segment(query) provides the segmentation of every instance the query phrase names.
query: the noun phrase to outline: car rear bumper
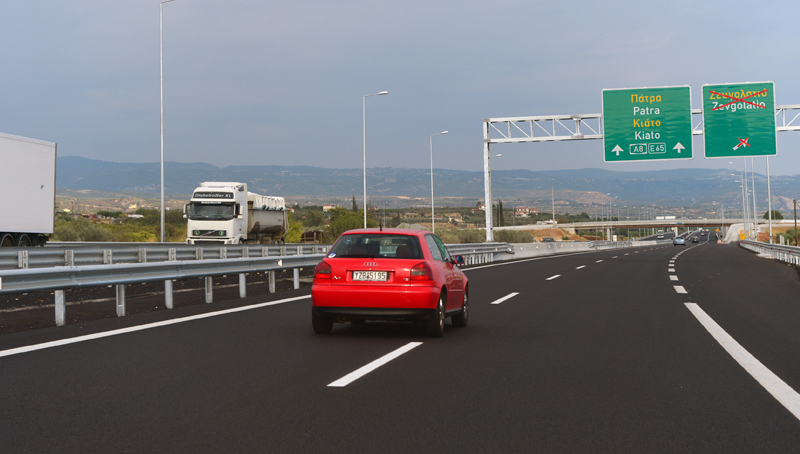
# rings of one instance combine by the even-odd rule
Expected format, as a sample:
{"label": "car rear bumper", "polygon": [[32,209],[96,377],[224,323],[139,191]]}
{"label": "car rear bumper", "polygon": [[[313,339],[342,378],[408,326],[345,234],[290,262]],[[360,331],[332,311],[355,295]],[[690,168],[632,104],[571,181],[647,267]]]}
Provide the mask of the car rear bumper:
{"label": "car rear bumper", "polygon": [[424,286],[419,287],[411,286],[383,287],[379,288],[364,286],[338,285],[323,285],[312,286],[312,302],[314,313],[321,316],[336,318],[370,320],[423,320],[431,317],[434,313],[439,299],[440,288]]}
{"label": "car rear bumper", "polygon": [[312,309],[314,315],[333,319],[334,321],[341,322],[357,320],[409,321],[419,321],[428,319],[434,317],[435,313],[435,309],[393,308],[376,307],[371,308],[361,307],[339,307],[313,306]]}

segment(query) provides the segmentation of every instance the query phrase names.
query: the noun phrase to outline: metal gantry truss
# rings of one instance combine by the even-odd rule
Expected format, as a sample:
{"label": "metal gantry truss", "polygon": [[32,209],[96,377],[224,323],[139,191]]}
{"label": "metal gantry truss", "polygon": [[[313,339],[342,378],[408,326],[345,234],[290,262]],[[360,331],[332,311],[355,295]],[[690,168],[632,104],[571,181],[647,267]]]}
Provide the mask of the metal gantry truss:
{"label": "metal gantry truss", "polygon": [[[521,117],[489,118],[483,120],[486,230],[486,242],[494,241],[491,184],[490,144],[603,139],[603,129],[602,114],[557,115]],[[800,104],[776,106],[776,131],[800,131]],[[703,135],[702,109],[692,109],[693,121],[692,135]]]}

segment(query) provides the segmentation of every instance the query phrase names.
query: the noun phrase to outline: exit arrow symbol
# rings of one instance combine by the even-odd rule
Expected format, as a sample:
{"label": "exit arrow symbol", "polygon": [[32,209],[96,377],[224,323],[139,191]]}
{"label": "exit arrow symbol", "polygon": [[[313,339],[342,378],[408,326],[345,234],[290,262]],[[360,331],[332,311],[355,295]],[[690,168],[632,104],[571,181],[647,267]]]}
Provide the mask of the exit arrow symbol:
{"label": "exit arrow symbol", "polygon": [[619,153],[623,151],[625,151],[618,145],[616,145],[611,151],[616,153],[616,156],[619,156]]}
{"label": "exit arrow symbol", "polygon": [[672,148],[676,150],[677,150],[678,153],[681,153],[682,150],[686,148],[679,142]]}

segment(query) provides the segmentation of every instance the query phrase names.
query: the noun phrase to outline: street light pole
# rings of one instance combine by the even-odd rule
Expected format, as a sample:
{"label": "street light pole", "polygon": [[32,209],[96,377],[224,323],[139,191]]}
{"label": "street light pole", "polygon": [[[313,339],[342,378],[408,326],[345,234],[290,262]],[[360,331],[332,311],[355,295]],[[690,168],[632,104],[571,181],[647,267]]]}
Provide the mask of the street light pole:
{"label": "street light pole", "polygon": [[362,103],[363,147],[363,190],[364,228],[367,228],[367,207],[366,184],[366,112],[366,97],[388,94],[388,91],[381,91],[381,92],[373,94],[364,95],[362,99]]}
{"label": "street light pole", "polygon": [[165,242],[165,205],[164,174],[164,124],[163,120],[164,116],[163,111],[163,4],[175,0],[162,0],[159,5],[160,15],[160,102],[160,140],[161,144],[160,161],[160,242]]}
{"label": "street light pole", "polygon": [[435,233],[435,228],[434,205],[434,194],[433,171],[433,163],[432,140],[433,136],[440,135],[448,134],[450,132],[446,130],[439,133],[434,134],[430,135],[430,158],[431,180],[431,215],[432,229],[432,233]]}

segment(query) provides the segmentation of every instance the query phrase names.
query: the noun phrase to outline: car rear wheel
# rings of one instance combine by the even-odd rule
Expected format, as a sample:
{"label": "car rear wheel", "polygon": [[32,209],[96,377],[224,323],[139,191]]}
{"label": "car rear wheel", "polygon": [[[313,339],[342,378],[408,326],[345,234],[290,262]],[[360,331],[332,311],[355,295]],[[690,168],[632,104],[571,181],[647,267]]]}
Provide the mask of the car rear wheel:
{"label": "car rear wheel", "polygon": [[466,327],[468,323],[469,310],[468,301],[468,288],[465,288],[461,308],[461,312],[455,315],[451,318],[453,326],[458,327]]}
{"label": "car rear wheel", "polygon": [[329,318],[317,315],[312,308],[312,325],[313,329],[316,334],[330,334],[332,330],[333,324],[333,320]]}
{"label": "car rear wheel", "polygon": [[443,334],[444,328],[446,296],[443,291],[440,296],[434,316],[427,320],[425,324],[426,334],[431,337],[441,337]]}

